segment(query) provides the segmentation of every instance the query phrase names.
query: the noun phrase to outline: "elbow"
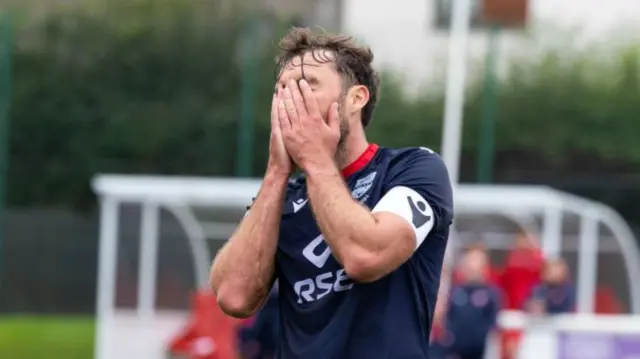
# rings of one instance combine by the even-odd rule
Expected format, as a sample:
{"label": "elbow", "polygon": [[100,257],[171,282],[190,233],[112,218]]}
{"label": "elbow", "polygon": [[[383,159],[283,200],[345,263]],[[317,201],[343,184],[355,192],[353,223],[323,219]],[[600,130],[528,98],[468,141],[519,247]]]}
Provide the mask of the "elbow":
{"label": "elbow", "polygon": [[343,267],[347,276],[352,280],[359,283],[368,283],[373,282],[383,277],[386,274],[381,270],[377,256],[374,253],[361,249],[360,250],[354,251],[345,256],[342,261]]}
{"label": "elbow", "polygon": [[219,307],[225,314],[238,319],[245,319],[250,317],[256,314],[256,310],[253,309],[248,306],[242,301],[234,299],[222,299],[218,298],[217,302]]}
{"label": "elbow", "polygon": [[257,307],[250,298],[242,293],[226,288],[222,286],[215,292],[217,303],[221,310],[226,314],[234,318],[243,319],[253,316],[257,311]]}
{"label": "elbow", "polygon": [[242,319],[248,318],[255,314],[256,310],[256,307],[249,297],[236,288],[218,279],[218,280],[212,275],[209,283],[212,290],[215,295],[218,306],[224,313],[235,318]]}

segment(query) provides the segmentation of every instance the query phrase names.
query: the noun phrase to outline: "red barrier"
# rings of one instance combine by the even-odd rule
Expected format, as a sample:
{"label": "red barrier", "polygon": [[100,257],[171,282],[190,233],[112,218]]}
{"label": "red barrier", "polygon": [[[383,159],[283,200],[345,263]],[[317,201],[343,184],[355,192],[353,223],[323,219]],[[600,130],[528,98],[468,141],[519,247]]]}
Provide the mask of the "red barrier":
{"label": "red barrier", "polygon": [[173,354],[192,359],[238,359],[236,330],[240,321],[224,314],[217,304],[216,298],[212,293],[203,291],[194,294],[192,300],[192,313],[187,324],[183,329],[169,344],[168,351]]}

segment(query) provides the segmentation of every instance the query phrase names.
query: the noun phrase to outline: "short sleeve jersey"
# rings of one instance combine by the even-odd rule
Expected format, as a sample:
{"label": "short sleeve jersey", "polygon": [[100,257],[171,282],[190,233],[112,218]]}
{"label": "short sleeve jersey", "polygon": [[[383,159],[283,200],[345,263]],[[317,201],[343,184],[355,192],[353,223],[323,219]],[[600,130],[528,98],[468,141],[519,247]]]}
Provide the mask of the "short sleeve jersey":
{"label": "short sleeve jersey", "polygon": [[290,182],[284,203],[276,261],[276,274],[280,288],[280,336],[277,359],[303,359],[417,359],[428,358],[428,343],[448,235],[453,213],[452,192],[446,168],[440,156],[427,148],[386,149],[371,144],[361,157],[342,172],[353,199],[373,209],[383,196],[395,187],[407,187],[418,193],[427,203],[407,197],[407,206],[413,213],[414,226],[431,225],[431,230],[408,260],[389,275],[370,283],[357,283],[349,279],[341,265],[332,255],[315,221],[308,199],[305,178],[300,177]]}
{"label": "short sleeve jersey", "polygon": [[573,283],[565,282],[567,283],[553,284],[548,284],[544,283],[535,287],[532,292],[532,299],[540,300],[544,302],[546,311],[549,314],[556,314],[569,313],[573,311],[575,306],[575,289]]}
{"label": "short sleeve jersey", "polygon": [[454,286],[451,291],[447,315],[447,333],[448,341],[453,348],[463,349],[480,348],[484,347],[488,336],[491,330],[495,328],[498,314],[501,305],[500,294],[498,289],[494,286],[482,283],[468,283]]}

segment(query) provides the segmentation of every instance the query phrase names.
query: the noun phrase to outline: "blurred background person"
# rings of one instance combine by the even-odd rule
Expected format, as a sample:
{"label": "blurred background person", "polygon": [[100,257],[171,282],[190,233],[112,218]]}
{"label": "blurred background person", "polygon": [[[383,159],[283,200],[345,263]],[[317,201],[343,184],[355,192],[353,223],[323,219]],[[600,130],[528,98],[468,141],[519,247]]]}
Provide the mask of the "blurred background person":
{"label": "blurred background person", "polygon": [[487,344],[487,340],[496,327],[497,317],[501,304],[499,289],[489,281],[487,274],[489,266],[488,258],[483,249],[475,248],[466,252],[461,259],[457,269],[460,281],[452,286],[447,308],[443,331],[444,335],[438,343],[441,347],[440,351],[446,357],[453,356],[460,359],[483,359]]}
{"label": "blurred background person", "polygon": [[520,231],[516,236],[514,245],[508,254],[506,264],[503,272],[500,281],[505,297],[505,309],[521,310],[528,299],[533,288],[539,283],[544,263],[542,252],[538,246],[538,241],[531,235],[524,231]]}
{"label": "blurred background person", "polygon": [[[499,287],[501,286],[502,276],[502,272],[500,268],[496,266],[494,266],[488,261],[485,267],[484,272],[485,280],[489,283],[493,284]],[[488,259],[488,254],[487,250],[486,245],[480,242],[476,242],[469,245],[464,249],[464,253],[470,253],[468,252],[478,251],[485,254]],[[459,283],[464,281],[464,274],[461,266],[454,269],[452,281],[454,284]]]}
{"label": "blurred background person", "polygon": [[[510,310],[522,310],[530,296],[534,287],[539,283],[544,262],[542,251],[539,248],[537,239],[524,230],[516,234],[514,245],[508,253],[506,263],[502,274],[500,278],[500,284],[504,294],[505,300],[505,309]],[[513,329],[501,331],[501,336],[502,357],[505,359],[515,359],[521,335],[521,330]]]}
{"label": "blurred background person", "polygon": [[526,309],[528,312],[536,315],[569,313],[575,310],[576,291],[575,286],[570,279],[569,272],[566,262],[561,258],[548,259],[545,264],[541,283],[533,288],[530,298],[526,304]]}

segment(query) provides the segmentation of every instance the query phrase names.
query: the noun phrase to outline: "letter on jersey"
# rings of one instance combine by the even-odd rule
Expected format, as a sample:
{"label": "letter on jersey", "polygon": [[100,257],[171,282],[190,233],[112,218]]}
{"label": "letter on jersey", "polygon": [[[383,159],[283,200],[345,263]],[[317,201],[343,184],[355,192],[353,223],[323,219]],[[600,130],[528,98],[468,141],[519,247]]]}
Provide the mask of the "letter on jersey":
{"label": "letter on jersey", "polygon": [[380,200],[373,209],[372,212],[391,212],[405,219],[413,228],[416,238],[416,248],[418,248],[433,228],[434,224],[434,214],[433,210],[427,201],[417,192],[409,187],[401,186],[396,186],[386,193]]}

